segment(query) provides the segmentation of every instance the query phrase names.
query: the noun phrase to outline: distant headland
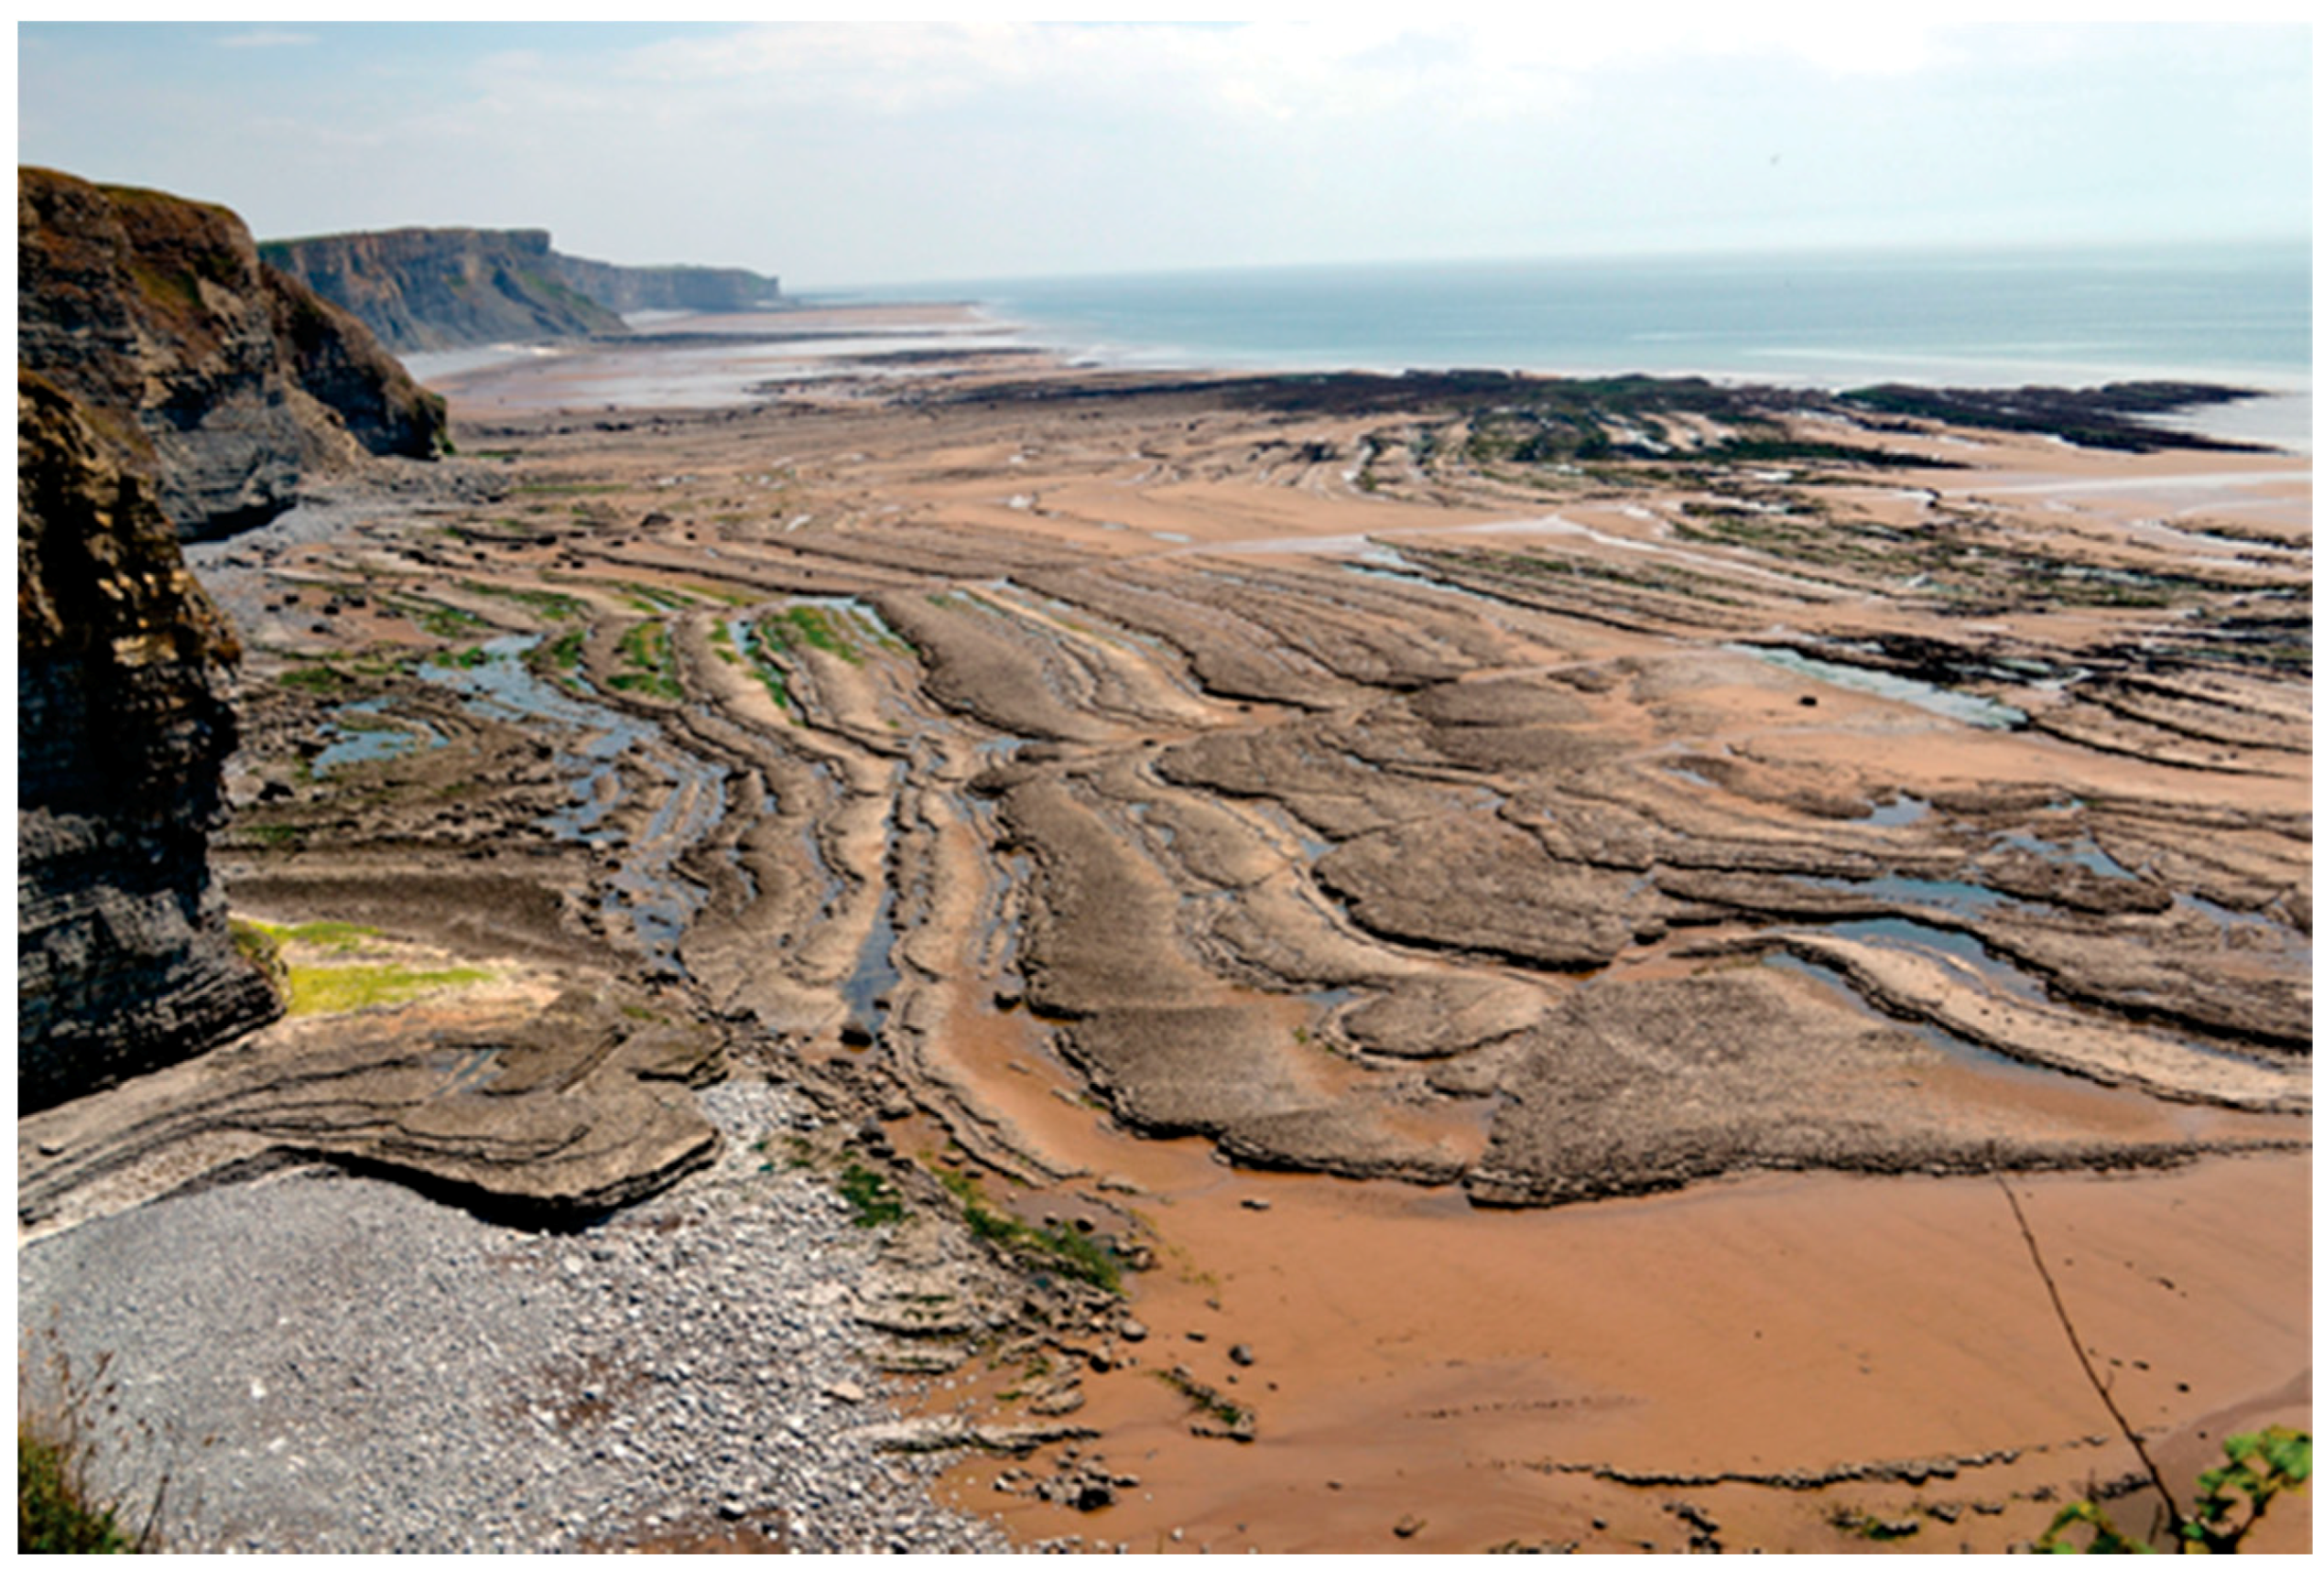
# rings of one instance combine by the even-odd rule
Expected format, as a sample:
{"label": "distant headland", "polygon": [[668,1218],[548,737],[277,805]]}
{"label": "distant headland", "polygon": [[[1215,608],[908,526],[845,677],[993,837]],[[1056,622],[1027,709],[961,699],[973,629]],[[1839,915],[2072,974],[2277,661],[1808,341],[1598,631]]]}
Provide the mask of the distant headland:
{"label": "distant headland", "polygon": [[767,309],[786,303],[778,278],[742,268],[680,265],[633,267],[568,255],[552,249],[549,232],[535,229],[407,228],[266,242],[259,246],[263,259],[362,319],[388,348],[399,352],[442,350],[483,343],[622,332],[621,313],[644,310],[731,311]]}

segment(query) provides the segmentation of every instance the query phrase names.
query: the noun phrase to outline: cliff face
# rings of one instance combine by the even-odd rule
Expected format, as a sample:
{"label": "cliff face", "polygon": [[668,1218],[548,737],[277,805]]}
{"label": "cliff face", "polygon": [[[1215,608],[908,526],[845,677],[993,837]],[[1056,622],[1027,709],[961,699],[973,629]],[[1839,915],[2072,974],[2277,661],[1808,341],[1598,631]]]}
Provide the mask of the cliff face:
{"label": "cliff face", "polygon": [[355,314],[391,348],[409,352],[499,341],[518,341],[624,330],[617,312],[647,309],[727,311],[761,308],[779,298],[779,280],[744,269],[697,267],[627,267],[566,255],[552,250],[548,232],[536,230],[407,229],[268,243],[259,249],[266,263],[306,282],[319,295]]}
{"label": "cliff face", "polygon": [[19,169],[19,363],[76,400],[116,460],[151,471],[158,504],[184,537],[207,537],[261,523],[292,504],[301,476],[356,461],[363,453],[431,457],[444,438],[442,402],[418,387],[356,320],[260,262],[246,228],[228,210],[147,190],[96,185],[50,170]]}
{"label": "cliff face", "polygon": [[657,309],[726,312],[764,309],[780,302],[779,280],[746,269],[690,266],[630,267],[550,252],[558,274],[568,285],[617,312]]}
{"label": "cliff face", "polygon": [[206,862],[208,834],[221,817],[220,770],[235,740],[233,716],[213,688],[215,667],[237,654],[231,632],[184,567],[172,522],[156,505],[150,479],[127,468],[66,394],[20,368],[18,560],[19,1090],[27,1112],[212,1046],[273,1018],[280,1007],[266,981],[235,953]]}
{"label": "cliff face", "polygon": [[268,243],[261,251],[268,264],[307,284],[316,294],[354,314],[392,349],[407,352],[436,350],[474,343],[533,340],[624,330],[618,315],[559,277],[545,231],[404,230]]}

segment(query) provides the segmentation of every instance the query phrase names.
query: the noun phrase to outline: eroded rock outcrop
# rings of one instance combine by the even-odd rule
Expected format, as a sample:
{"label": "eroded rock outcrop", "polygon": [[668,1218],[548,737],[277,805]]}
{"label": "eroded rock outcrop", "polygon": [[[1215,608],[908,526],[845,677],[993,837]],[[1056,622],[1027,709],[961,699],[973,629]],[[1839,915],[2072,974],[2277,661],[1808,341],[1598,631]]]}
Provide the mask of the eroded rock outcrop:
{"label": "eroded rock outcrop", "polygon": [[388,1176],[495,1216],[529,1224],[562,1224],[593,1216],[657,1192],[714,1158],[721,1140],[689,1092],[724,1076],[718,1034],[688,1023],[665,1020],[516,962],[501,963],[471,991],[349,1012],[294,1014],[232,1046],[27,1118],[18,1201],[19,1221],[45,1229],[141,1201],[202,1174],[312,1157]]}
{"label": "eroded rock outcrop", "polygon": [[[592,508],[455,525],[466,552],[379,527],[262,569],[285,592],[353,575],[465,619],[461,665],[299,699],[309,731],[353,700],[413,746],[326,793],[277,760],[253,803],[253,872],[311,878],[318,848],[506,858],[495,875],[541,878],[543,816],[578,799],[624,844],[617,858],[557,848],[559,889],[590,930],[835,1082],[888,1122],[921,1109],[972,1163],[1028,1183],[1072,1184],[1090,1111],[1140,1135],[1203,1138],[1233,1163],[1451,1185],[1486,1205],[1560,1205],[1775,1168],[1942,1173],[2144,1164],[2307,1141],[2310,895],[2305,645],[2253,655],[2251,597],[2305,604],[2306,554],[2221,536],[2201,574],[2142,537],[2058,527],[2053,509],[1933,502],[1886,482],[1783,485],[1754,460],[1683,460],[1716,431],[1674,415],[1647,477],[1608,495],[1594,473],[1504,488],[1497,410],[1472,411],[1461,463],[1447,427],[1387,463],[1375,419],[1256,426],[1188,392],[1146,412],[1003,390],[973,406],[914,392],[806,413],[733,410],[657,425],[650,450],[562,414],[496,427],[548,487],[587,486]],[[561,648],[622,724],[566,709],[571,740],[445,713],[457,670],[519,672]],[[340,616],[291,631],[313,653],[410,647],[405,621]],[[2004,560],[2011,595],[2052,596],[2037,630],[1963,623]],[[2220,629],[2202,662],[2137,651],[2194,627]],[[2079,752],[2016,727],[2077,714],[2098,740]],[[2146,755],[2134,723],[2206,753]],[[514,779],[488,806],[443,785]],[[1609,427],[1634,421],[1633,385],[1602,409]],[[1821,454],[1840,426],[1783,439]]]}
{"label": "eroded rock outcrop", "polygon": [[213,537],[262,523],[292,504],[303,476],[355,464],[364,454],[432,457],[445,438],[442,401],[418,387],[358,321],[262,262],[243,222],[225,208],[139,189],[101,186],[50,170],[19,170],[18,363],[80,402],[116,459],[151,471],[158,505],[184,538]]}
{"label": "eroded rock outcrop", "polygon": [[742,269],[695,267],[628,267],[565,255],[552,249],[548,231],[409,228],[272,242],[260,248],[265,260],[359,318],[391,348],[407,352],[624,331],[619,312],[651,309],[732,311],[762,307],[779,294],[778,280]]}
{"label": "eroded rock outcrop", "polygon": [[18,598],[19,1088],[23,1107],[30,1110],[207,1048],[272,1018],[280,1007],[264,977],[236,955],[207,862],[208,835],[223,815],[219,771],[236,742],[233,714],[215,689],[216,668],[237,655],[232,633],[184,567],[170,522],[157,506],[148,478],[119,465],[68,395],[19,370]]}

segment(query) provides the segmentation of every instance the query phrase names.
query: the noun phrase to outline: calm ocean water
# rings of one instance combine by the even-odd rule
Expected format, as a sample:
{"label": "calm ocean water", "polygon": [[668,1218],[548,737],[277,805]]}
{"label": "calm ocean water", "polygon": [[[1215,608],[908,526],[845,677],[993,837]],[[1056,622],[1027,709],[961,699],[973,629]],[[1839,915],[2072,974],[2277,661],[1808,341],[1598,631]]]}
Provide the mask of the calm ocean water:
{"label": "calm ocean water", "polygon": [[1096,363],[1155,368],[1398,369],[1470,367],[1583,374],[1631,371],[1840,387],[1893,379],[1960,385],[2083,384],[2140,376],[2221,381],[2287,395],[2245,415],[2306,436],[2311,359],[2311,251],[2305,243],[2232,248],[2162,248],[2004,253],[1816,254],[1296,267],[1037,280],[990,280],[878,292],[883,298],[970,298],[1035,342]]}

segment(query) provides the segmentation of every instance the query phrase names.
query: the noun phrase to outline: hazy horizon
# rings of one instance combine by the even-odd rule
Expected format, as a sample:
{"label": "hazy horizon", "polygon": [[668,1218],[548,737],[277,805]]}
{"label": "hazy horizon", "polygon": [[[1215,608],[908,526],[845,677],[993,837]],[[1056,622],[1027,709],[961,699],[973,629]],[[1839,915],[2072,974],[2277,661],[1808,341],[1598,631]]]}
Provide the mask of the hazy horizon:
{"label": "hazy horizon", "polygon": [[1004,274],[810,286],[785,292],[838,298],[870,294],[884,287],[923,301],[946,288],[986,286],[1189,278],[1211,275],[1385,273],[1409,269],[1478,270],[1536,268],[1553,265],[1709,266],[1797,261],[1830,265],[1897,260],[2030,263],[2057,259],[2101,260],[2134,270],[2178,255],[2215,260],[2229,257],[2267,257],[2295,251],[2313,254],[2312,236],[2303,233],[2257,233],[2213,238],[2101,236],[2047,244],[1971,241],[1956,243],[1920,240],[1830,244],[1705,245],[1685,249],[1585,251],[1443,258],[1371,256],[1261,263],[1222,263],[1169,267],[1120,266],[1085,272]]}
{"label": "hazy horizon", "polygon": [[1678,15],[1470,25],[1337,24],[20,24],[19,160],[228,204],[263,238],[407,227],[548,228],[559,250],[612,262],[752,266],[802,293],[1191,271],[1558,259],[2308,244],[2311,226],[2309,29],[2280,23],[1939,25],[1921,19]]}

